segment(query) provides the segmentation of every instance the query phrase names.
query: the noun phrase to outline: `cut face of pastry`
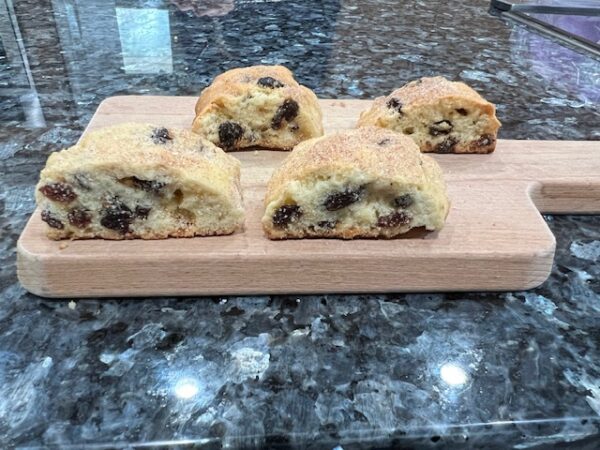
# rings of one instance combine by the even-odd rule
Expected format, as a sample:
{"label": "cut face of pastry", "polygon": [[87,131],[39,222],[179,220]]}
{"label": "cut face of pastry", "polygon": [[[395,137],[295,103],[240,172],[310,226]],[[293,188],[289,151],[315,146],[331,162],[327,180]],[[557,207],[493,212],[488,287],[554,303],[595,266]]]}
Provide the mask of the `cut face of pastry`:
{"label": "cut face of pastry", "polygon": [[423,152],[452,153],[489,153],[495,150],[497,132],[500,124],[495,115],[495,106],[486,100],[464,83],[449,81],[442,77],[426,77],[409,83],[396,90],[386,97],[377,98],[370,109],[362,113],[357,126],[375,126],[389,129],[410,136]]}
{"label": "cut face of pastry", "polygon": [[195,107],[196,115],[192,127],[193,131],[204,136],[209,140],[227,151],[257,146],[275,149],[290,149],[300,142],[323,134],[321,110],[316,96],[311,90],[298,84],[289,70],[282,66],[254,66],[230,70],[216,77],[210,86],[203,90]]}
{"label": "cut face of pastry", "polygon": [[349,239],[359,237],[390,238],[403,234],[414,228],[438,230],[443,227],[449,208],[449,204],[440,167],[431,157],[422,154],[410,138],[387,130],[373,127],[365,127],[306,141],[298,145],[275,172],[268,185],[265,201],[265,214],[262,221],[265,234],[272,239],[315,237],[325,237]]}
{"label": "cut face of pastry", "polygon": [[139,124],[124,124],[91,132],[82,138],[78,144],[68,149],[51,154],[42,172],[36,190],[36,200],[41,212],[41,218],[47,225],[47,236],[53,239],[80,238],[129,239],[134,238],[150,239],[228,234],[242,228],[244,217],[240,187],[240,166],[239,161],[190,131]]}

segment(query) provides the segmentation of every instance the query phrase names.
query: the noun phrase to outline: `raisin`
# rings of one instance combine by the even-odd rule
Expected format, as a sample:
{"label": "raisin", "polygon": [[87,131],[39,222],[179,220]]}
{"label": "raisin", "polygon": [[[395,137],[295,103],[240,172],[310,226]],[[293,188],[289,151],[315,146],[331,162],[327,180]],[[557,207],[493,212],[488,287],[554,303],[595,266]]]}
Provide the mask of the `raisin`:
{"label": "raisin", "polygon": [[468,115],[468,111],[466,109],[462,108],[458,108],[457,110],[456,108],[456,113],[457,111],[460,115],[464,116]]}
{"label": "raisin", "polygon": [[402,212],[395,212],[388,215],[379,217],[377,221],[377,226],[385,228],[390,228],[395,227],[399,225],[404,225],[410,223],[411,219],[406,213]]}
{"label": "raisin", "polygon": [[488,134],[484,134],[476,141],[476,145],[479,147],[483,147],[491,145],[495,140],[494,136]]}
{"label": "raisin", "polygon": [[108,204],[102,212],[101,225],[109,229],[121,232],[123,234],[130,232],[129,227],[135,216],[131,209],[117,198],[113,198]]}
{"label": "raisin", "polygon": [[404,194],[394,199],[394,202],[397,207],[402,208],[404,209],[409,207],[413,204],[414,200],[410,194]]}
{"label": "raisin", "polygon": [[230,149],[235,147],[237,142],[243,137],[244,131],[242,127],[237,123],[228,121],[220,124],[218,133],[219,135],[219,140],[224,149]]}
{"label": "raisin", "polygon": [[386,106],[391,109],[395,110],[397,112],[401,115],[403,115],[403,110],[402,112],[403,105],[399,100],[395,98],[391,98],[391,99],[387,101]]}
{"label": "raisin", "polygon": [[392,141],[388,138],[386,138],[378,142],[378,145],[383,146],[384,146],[390,143]]}
{"label": "raisin", "polygon": [[138,205],[135,209],[135,216],[141,219],[147,219],[148,216],[151,209],[150,207],[143,207]]}
{"label": "raisin", "polygon": [[433,123],[429,128],[429,133],[431,136],[448,135],[453,130],[453,126],[451,122],[447,120],[443,120]]}
{"label": "raisin", "polygon": [[277,80],[271,77],[263,77],[259,79],[258,79],[257,83],[259,86],[272,89],[285,87],[284,86],[284,84]]}
{"label": "raisin", "polygon": [[297,221],[301,217],[302,213],[300,206],[296,205],[283,205],[276,210],[274,214],[272,219],[273,223],[276,227],[284,227],[293,222]]}
{"label": "raisin", "polygon": [[56,183],[52,183],[41,187],[39,191],[51,200],[63,203],[69,203],[77,198],[77,194],[75,193],[70,185],[63,183],[58,182]]}
{"label": "raisin", "polygon": [[325,199],[324,206],[328,211],[334,211],[342,209],[360,200],[363,192],[363,187],[353,190],[348,188],[344,191],[331,194]]}
{"label": "raisin", "polygon": [[277,110],[271,122],[271,128],[276,129],[282,128],[283,120],[292,121],[298,114],[299,106],[297,102],[291,99],[286,99],[282,104]]}
{"label": "raisin", "polygon": [[327,221],[321,221],[317,223],[318,228],[332,229],[336,227],[337,223],[337,221],[329,221],[325,220]]}
{"label": "raisin", "polygon": [[78,228],[84,228],[89,225],[92,219],[91,214],[87,210],[81,209],[71,209],[68,214],[68,219],[70,224]]}
{"label": "raisin", "polygon": [[436,146],[434,150],[438,153],[452,153],[454,150],[455,145],[458,143],[457,139],[453,138],[454,137],[450,137],[446,139],[441,143]]}
{"label": "raisin", "polygon": [[155,128],[152,133],[152,139],[155,144],[164,144],[168,141],[172,140],[173,139],[169,132],[167,128],[162,127],[160,128]]}
{"label": "raisin", "polygon": [[47,210],[43,210],[41,213],[41,219],[48,224],[51,228],[61,229],[65,228],[63,224],[60,220],[53,216],[51,212]]}
{"label": "raisin", "polygon": [[165,183],[153,180],[149,181],[150,180],[143,180],[136,177],[131,177],[132,183],[135,187],[143,190],[147,192],[151,192],[155,194],[159,193],[165,185]]}

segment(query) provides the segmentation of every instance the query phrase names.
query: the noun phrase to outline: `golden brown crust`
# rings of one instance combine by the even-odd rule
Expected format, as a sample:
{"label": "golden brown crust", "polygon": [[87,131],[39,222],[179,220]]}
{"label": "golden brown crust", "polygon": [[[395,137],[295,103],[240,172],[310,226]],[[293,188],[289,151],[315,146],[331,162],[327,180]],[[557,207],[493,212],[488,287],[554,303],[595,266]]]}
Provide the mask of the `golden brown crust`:
{"label": "golden brown crust", "polygon": [[430,197],[429,201],[433,205],[434,215],[427,225],[428,229],[440,229],[450,208],[440,167],[431,157],[421,154],[418,148],[410,138],[401,134],[375,127],[364,127],[306,141],[298,145],[275,172],[268,184],[264,203],[266,211],[262,221],[265,234],[272,239],[278,239],[312,237],[330,237],[348,239],[358,237],[391,238],[407,232],[411,227],[399,228],[390,228],[357,226],[337,227],[333,229],[314,228],[292,229],[276,227],[273,222],[273,213],[290,196],[289,189],[291,185],[311,179],[327,179],[332,176],[342,179],[349,179],[358,174],[361,180],[370,180],[380,185],[408,186],[423,192]]}
{"label": "golden brown crust", "polygon": [[[234,150],[251,147],[261,147],[288,150],[300,142],[323,134],[322,113],[316,95],[309,89],[297,83],[290,70],[282,66],[269,66],[259,65],[248,67],[232,69],[217,76],[209,86],[202,91],[195,107],[196,116],[192,125],[192,130],[227,150]],[[244,135],[234,146],[226,147],[219,139],[217,127],[221,123],[214,123],[210,116],[217,116],[219,122],[226,120],[238,123],[250,121],[251,125],[245,126]],[[273,130],[270,126],[277,109],[285,100],[294,100],[298,106],[298,114],[293,118],[294,124],[293,130]],[[277,88],[268,88],[258,84],[258,79],[271,78],[279,83]]]}
{"label": "golden brown crust", "polygon": [[[243,227],[243,212],[240,182],[240,162],[191,131],[160,127],[148,124],[124,124],[100,129],[86,134],[76,146],[51,154],[41,174],[35,193],[38,206],[47,216],[47,236],[52,239],[84,239],[88,238],[121,239],[154,239],[222,234],[229,234]],[[101,217],[115,208],[119,209],[115,217],[130,215],[127,226],[117,229],[101,225]],[[58,185],[70,191],[70,197],[65,201],[48,192],[48,187]],[[203,198],[208,200],[214,209],[201,209],[203,214],[213,211],[221,217],[212,219],[194,214],[205,206]],[[78,223],[70,214],[83,213],[87,216],[84,224]]]}
{"label": "golden brown crust", "polygon": [[[394,91],[388,95],[376,98],[369,109],[361,113],[357,127],[370,126],[392,129],[396,129],[398,120],[397,112],[389,106],[391,101],[400,106],[402,119],[415,115],[417,120],[423,120],[420,112],[425,107],[436,108],[441,111],[454,108],[472,112],[477,112],[477,116],[487,116],[488,120],[477,139],[461,142],[451,147],[447,153],[491,153],[495,148],[497,133],[501,124],[497,119],[495,113],[495,105],[489,102],[465,83],[450,81],[440,76],[435,77],[426,77],[410,82]],[[418,142],[422,152],[442,152],[438,143],[428,141]],[[482,143],[481,136],[485,136],[489,139]]]}

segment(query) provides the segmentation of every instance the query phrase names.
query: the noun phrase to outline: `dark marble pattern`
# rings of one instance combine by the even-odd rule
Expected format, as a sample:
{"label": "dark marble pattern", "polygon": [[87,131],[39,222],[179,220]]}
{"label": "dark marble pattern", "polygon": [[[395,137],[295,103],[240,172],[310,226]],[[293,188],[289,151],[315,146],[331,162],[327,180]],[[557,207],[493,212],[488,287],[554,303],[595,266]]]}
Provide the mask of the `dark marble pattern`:
{"label": "dark marble pattern", "polygon": [[74,143],[102,98],[120,94],[193,95],[222,70],[253,63],[284,63],[322,97],[374,97],[420,75],[440,74],[467,81],[498,105],[503,137],[527,139],[600,139],[600,62],[489,14],[487,0],[445,1],[191,1],[14,0],[0,3],[0,168],[2,176],[0,187],[0,447],[134,448],[142,443],[183,448],[360,448],[435,447],[506,448],[599,448],[600,436],[600,221],[594,216],[546,217],[559,242],[552,276],[542,287],[528,292],[413,295],[194,298],[141,300],[45,300],[26,293],[16,281],[15,242],[33,208],[33,186],[49,152]]}

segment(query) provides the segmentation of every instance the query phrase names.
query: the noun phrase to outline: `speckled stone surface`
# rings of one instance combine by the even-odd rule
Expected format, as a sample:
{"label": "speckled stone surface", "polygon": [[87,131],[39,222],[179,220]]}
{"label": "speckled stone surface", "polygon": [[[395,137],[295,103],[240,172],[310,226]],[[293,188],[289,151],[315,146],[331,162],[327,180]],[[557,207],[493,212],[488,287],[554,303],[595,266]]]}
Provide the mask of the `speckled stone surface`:
{"label": "speckled stone surface", "polygon": [[525,139],[600,139],[600,62],[489,14],[487,0],[445,1],[190,1],[15,0],[7,11],[0,10],[0,174],[0,293],[0,447],[132,448],[138,443],[154,443],[156,447],[241,448],[395,448],[399,447],[544,448],[554,447],[598,448],[600,437],[600,218],[592,216],[546,217],[557,238],[557,253],[552,275],[544,285],[530,292],[417,295],[326,296],[49,301],[27,294],[16,281],[15,242],[33,208],[33,186],[49,152],[75,143],[101,99],[114,95],[129,94],[195,95],[217,73],[235,66],[258,63],[284,63],[296,72],[298,79],[324,97],[372,98],[418,76],[438,74],[465,81],[498,105],[502,137]]}

